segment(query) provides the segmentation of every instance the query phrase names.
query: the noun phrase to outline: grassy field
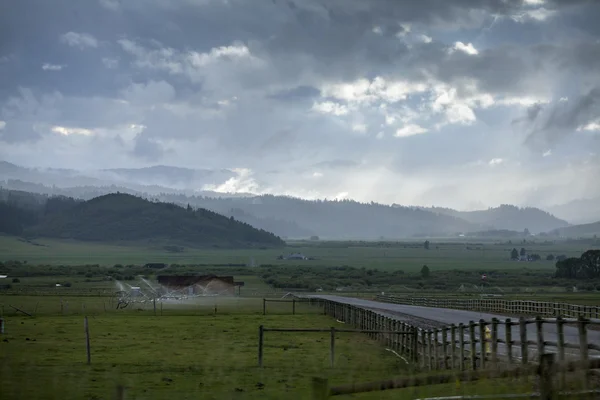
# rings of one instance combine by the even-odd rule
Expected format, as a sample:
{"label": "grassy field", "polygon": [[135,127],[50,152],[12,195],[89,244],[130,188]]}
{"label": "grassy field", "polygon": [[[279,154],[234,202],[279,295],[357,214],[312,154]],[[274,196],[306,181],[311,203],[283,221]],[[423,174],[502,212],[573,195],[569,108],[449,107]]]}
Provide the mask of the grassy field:
{"label": "grassy field", "polygon": [[[377,380],[410,374],[413,368],[398,357],[364,335],[338,333],[336,339],[336,356],[334,369],[329,366],[328,335],[317,333],[294,334],[265,332],[264,368],[257,368],[257,348],[258,326],[299,328],[343,326],[330,318],[316,313],[315,309],[300,309],[301,315],[285,315],[283,309],[270,309],[268,316],[261,315],[258,299],[238,299],[237,303],[220,303],[215,316],[211,305],[202,305],[187,309],[173,307],[160,316],[154,316],[151,311],[103,311],[97,299],[85,299],[90,328],[92,364],[86,365],[85,340],[83,325],[83,311],[77,306],[83,300],[67,298],[74,306],[67,315],[60,315],[54,307],[39,307],[35,318],[17,315],[12,312],[6,314],[6,331],[0,342],[0,384],[2,399],[112,399],[118,385],[126,387],[126,399],[161,399],[166,398],[189,399],[309,399],[311,377],[327,377],[331,385]],[[376,399],[412,399],[416,397],[455,393],[491,393],[529,390],[530,386],[504,382],[482,382],[459,386],[449,385],[357,395],[352,398]],[[30,309],[35,298],[12,299]],[[46,299],[49,305],[58,299]]]}
{"label": "grassy field", "polygon": [[[510,252],[513,247],[519,248],[525,247],[529,253],[539,253],[543,260],[547,254],[563,254],[577,257],[590,248],[590,244],[560,242],[553,244],[538,243],[509,245],[490,242],[432,242],[429,250],[425,250],[421,242],[392,243],[360,245],[353,243],[293,243],[285,249],[242,249],[236,250],[226,249],[198,249],[186,248],[182,253],[172,253],[160,248],[155,248],[148,246],[124,246],[42,239],[29,242],[13,237],[0,236],[0,258],[4,260],[26,261],[31,264],[70,265],[95,264],[105,265],[124,264],[144,264],[148,262],[156,262],[188,264],[235,263],[247,264],[252,258],[256,264],[306,265],[325,266],[346,266],[373,268],[384,270],[402,270],[408,273],[417,272],[425,264],[434,270],[445,270],[452,269],[471,270],[475,269],[516,270],[524,268],[522,263],[510,261]],[[299,252],[316,260],[299,261],[295,260],[277,260],[278,255]],[[529,267],[554,269],[554,262],[541,261]]]}
{"label": "grassy field", "polygon": [[[462,282],[479,283],[481,270],[509,271],[513,283],[526,278],[528,283],[549,277],[554,269],[554,262],[519,263],[508,260],[511,249],[522,245],[456,242],[432,242],[428,251],[419,243],[291,243],[287,248],[278,250],[251,250],[187,249],[179,254],[145,246],[130,247],[50,240],[28,241],[0,236],[0,261],[17,260],[28,264],[5,265],[12,288],[0,291],[0,312],[6,321],[6,332],[0,340],[0,398],[5,399],[112,399],[118,384],[126,387],[126,399],[256,399],[308,399],[311,377],[327,377],[332,385],[385,379],[414,373],[413,367],[377,343],[362,335],[340,333],[336,339],[336,367],[329,367],[328,336],[324,334],[265,333],[265,368],[256,367],[258,326],[300,328],[342,326],[334,320],[321,314],[319,309],[303,304],[297,306],[298,315],[292,316],[290,304],[268,303],[267,315],[262,316],[262,300],[258,297],[276,292],[265,277],[291,281],[304,279],[344,286],[347,282],[340,279],[351,272],[341,266],[365,267],[367,271],[358,280],[379,279],[378,284],[362,287],[374,291],[392,277],[420,296],[451,295],[457,293],[417,290],[421,283],[420,268],[427,263],[433,274],[429,280],[451,281],[453,289]],[[217,264],[246,264],[252,259],[259,267],[215,267],[215,273],[233,274],[236,281],[245,281],[241,297],[197,299],[189,302],[159,304],[155,315],[152,302],[137,303],[124,310],[117,310],[114,295],[120,282],[139,285],[141,276],[160,272],[137,267],[112,267],[120,265],[160,262],[172,264],[205,264],[201,267],[181,266],[169,267],[177,273],[205,273]],[[351,397],[369,399],[411,399],[444,395],[500,393],[531,391],[531,385],[505,381],[491,381],[356,395]],[[590,245],[563,242],[550,245],[541,243],[524,245],[530,253],[580,256]],[[563,293],[532,294],[538,299],[595,305],[599,297],[594,293]],[[89,316],[93,364],[85,365],[84,315]],[[296,261],[277,260],[278,255],[300,252],[316,260]],[[35,317],[27,317],[12,307],[31,313]],[[528,293],[506,294],[521,299]],[[359,291],[338,293],[344,295],[358,295]],[[537,269],[533,275],[523,268]],[[460,274],[450,270],[460,270],[468,274]],[[406,275],[392,271],[405,271]]]}

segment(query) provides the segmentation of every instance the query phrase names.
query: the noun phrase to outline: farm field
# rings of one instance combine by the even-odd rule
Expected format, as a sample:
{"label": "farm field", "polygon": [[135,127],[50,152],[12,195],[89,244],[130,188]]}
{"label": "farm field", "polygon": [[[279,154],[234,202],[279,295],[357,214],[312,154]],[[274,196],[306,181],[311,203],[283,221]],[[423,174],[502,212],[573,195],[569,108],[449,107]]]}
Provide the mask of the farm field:
{"label": "farm field", "polygon": [[[249,264],[252,258],[256,265],[264,264],[319,266],[346,266],[385,270],[402,270],[406,272],[418,272],[424,264],[436,270],[477,270],[481,269],[496,270],[521,270],[525,265],[509,260],[512,248],[526,247],[528,252],[540,254],[543,260],[549,254],[563,254],[569,257],[577,257],[590,248],[589,243],[569,242],[516,244],[500,244],[493,242],[448,242],[431,240],[430,250],[424,249],[422,241],[404,242],[292,242],[284,249],[200,249],[188,248],[178,253],[169,252],[162,248],[148,245],[126,246],[44,239],[37,239],[30,242],[14,237],[0,236],[0,259],[25,261],[30,264],[70,265],[98,264],[107,266],[117,264],[144,264],[150,262],[158,262],[184,264],[209,264],[216,263]],[[292,253],[301,253],[315,260],[277,260],[278,256]],[[527,264],[527,268],[554,269],[554,261],[539,261],[533,264]]]}
{"label": "farm field", "polygon": [[[126,399],[152,399],[167,398],[190,399],[309,399],[311,377],[327,377],[331,385],[377,380],[412,374],[412,367],[376,342],[360,334],[337,334],[335,367],[329,366],[328,335],[319,333],[287,333],[269,332],[265,333],[264,368],[257,367],[257,348],[258,326],[292,328],[344,326],[331,318],[318,314],[318,308],[305,306],[298,315],[290,315],[275,305],[266,316],[262,315],[258,299],[237,299],[217,304],[219,310],[215,316],[211,306],[203,305],[189,309],[172,308],[161,316],[148,311],[125,310],[104,312],[98,305],[98,299],[86,299],[91,342],[91,365],[86,364],[85,340],[82,309],[75,306],[76,299],[65,298],[74,305],[66,316],[40,306],[34,319],[11,312],[5,313],[6,331],[0,342],[0,385],[3,399],[112,399],[118,386],[124,386]],[[491,393],[530,390],[531,386],[495,381],[460,385],[444,385],[357,395],[352,398],[376,399],[413,399],[417,397],[454,393]],[[10,299],[30,306],[35,299]]]}

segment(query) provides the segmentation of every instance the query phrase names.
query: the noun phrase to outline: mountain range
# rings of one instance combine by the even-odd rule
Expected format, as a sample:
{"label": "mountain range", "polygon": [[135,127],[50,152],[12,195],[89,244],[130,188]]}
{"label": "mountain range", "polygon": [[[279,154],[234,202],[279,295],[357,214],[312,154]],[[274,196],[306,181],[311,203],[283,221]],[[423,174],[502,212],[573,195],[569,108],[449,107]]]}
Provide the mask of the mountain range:
{"label": "mountain range", "polygon": [[[475,211],[462,211],[437,207],[412,207],[372,203],[361,203],[350,200],[306,200],[284,196],[258,195],[247,193],[222,193],[202,189],[220,184],[236,175],[234,170],[197,170],[164,166],[158,166],[135,169],[111,169],[83,172],[73,170],[39,169],[24,168],[7,162],[0,162],[0,184],[3,188],[44,194],[48,196],[59,195],[85,200],[115,192],[126,193],[149,199],[210,210],[287,238],[303,238],[318,236],[327,239],[370,239],[436,236],[451,236],[496,230],[508,231],[515,235],[528,231],[533,234],[553,231],[570,226],[569,222],[541,209],[530,207],[522,208],[510,205]],[[600,215],[596,220],[591,213],[590,221],[600,220]],[[566,205],[563,214],[568,214]]]}

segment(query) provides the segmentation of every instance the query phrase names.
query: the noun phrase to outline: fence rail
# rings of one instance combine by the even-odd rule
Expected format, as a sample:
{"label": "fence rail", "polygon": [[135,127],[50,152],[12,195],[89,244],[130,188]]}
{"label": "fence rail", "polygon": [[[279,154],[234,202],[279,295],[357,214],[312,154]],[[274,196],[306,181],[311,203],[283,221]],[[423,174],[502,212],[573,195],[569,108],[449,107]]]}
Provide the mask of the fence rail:
{"label": "fence rail", "polygon": [[403,331],[378,330],[356,329],[341,329],[333,327],[327,328],[266,328],[261,324],[259,328],[258,345],[258,366],[263,367],[264,351],[264,336],[265,332],[282,332],[305,333],[330,333],[330,363],[331,367],[334,367],[335,352],[335,337],[337,333],[356,333],[379,334],[385,334],[397,336],[398,335],[410,335],[414,333],[411,331],[401,332]]}
{"label": "fence rail", "polygon": [[[512,378],[525,377],[538,374],[540,381],[540,392],[520,395],[499,395],[495,398],[510,397],[538,397],[544,400],[550,400],[560,396],[570,396],[578,393],[561,393],[557,390],[561,385],[555,385],[553,381],[556,374],[584,370],[600,368],[600,360],[576,361],[555,363],[555,354],[543,354],[538,365],[530,365],[514,367],[501,370],[497,369],[491,369],[475,371],[464,371],[439,375],[414,376],[371,382],[359,383],[330,387],[327,380],[322,378],[313,378],[313,399],[321,400],[336,396],[386,390],[433,385],[455,382],[467,382],[485,379]],[[583,391],[579,393],[589,394],[596,391]]]}
{"label": "fence rail", "polygon": [[[592,357],[600,356],[600,344],[588,342],[588,325],[600,326],[600,320],[594,319],[543,318],[539,316],[531,319],[520,318],[516,321],[509,318],[504,320],[494,319],[490,321],[471,321],[467,324],[462,323],[434,329],[423,329],[399,320],[388,312],[375,310],[331,300],[321,299],[325,314],[356,328],[371,331],[368,335],[400,354],[410,359],[422,370],[443,370],[447,369],[474,370],[503,365],[520,364],[524,366],[538,359],[540,355],[549,352],[557,354],[559,362],[564,362],[568,359],[579,359],[585,362]],[[411,334],[396,335],[374,331],[411,332]],[[545,331],[549,331],[553,337],[545,337]],[[576,327],[568,326],[576,323]]]}
{"label": "fence rail", "polygon": [[381,295],[377,295],[375,300],[390,303],[430,307],[493,312],[516,315],[533,315],[576,318],[580,317],[600,319],[600,307],[554,302],[545,302],[526,300],[510,300],[494,298],[484,299],[422,298],[409,297],[405,296]]}

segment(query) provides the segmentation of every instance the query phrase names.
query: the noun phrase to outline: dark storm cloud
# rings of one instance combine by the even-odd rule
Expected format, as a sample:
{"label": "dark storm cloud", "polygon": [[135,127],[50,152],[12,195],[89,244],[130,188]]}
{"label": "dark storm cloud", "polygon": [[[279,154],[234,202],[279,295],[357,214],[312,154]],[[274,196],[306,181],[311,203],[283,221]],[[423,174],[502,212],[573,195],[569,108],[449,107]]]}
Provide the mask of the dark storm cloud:
{"label": "dark storm cloud", "polygon": [[11,121],[9,120],[4,128],[0,130],[0,142],[4,142],[9,144],[23,142],[32,142],[38,140],[42,135],[37,131],[34,128],[33,122],[29,121]]}
{"label": "dark storm cloud", "polygon": [[525,143],[536,145],[540,143],[553,144],[567,136],[575,133],[579,128],[583,128],[587,125],[596,122],[600,119],[600,87],[595,87],[583,95],[573,100],[560,102],[551,106],[545,108],[539,105],[534,106],[529,109],[527,115],[523,120],[529,128],[530,132]]}
{"label": "dark storm cloud", "polygon": [[306,86],[302,85],[291,89],[282,90],[267,96],[270,98],[281,101],[295,101],[312,100],[320,95],[320,90],[316,88],[310,86]]}

